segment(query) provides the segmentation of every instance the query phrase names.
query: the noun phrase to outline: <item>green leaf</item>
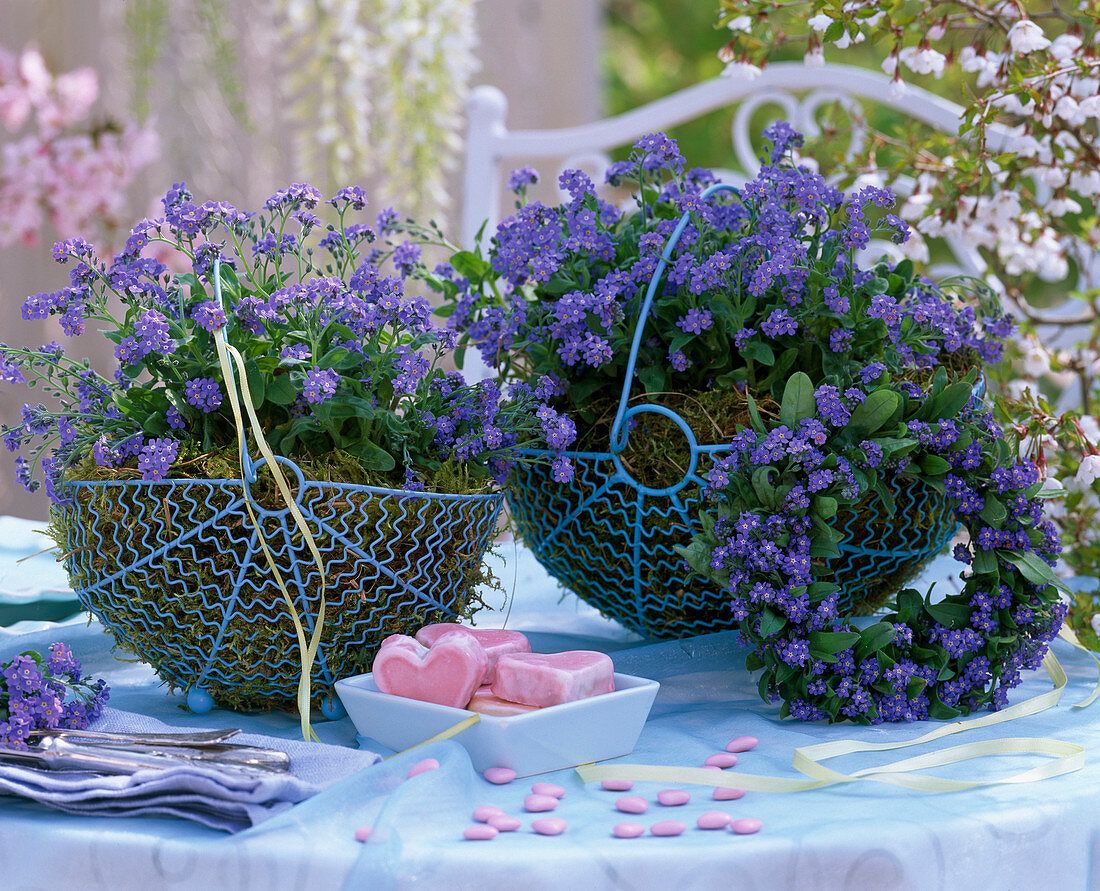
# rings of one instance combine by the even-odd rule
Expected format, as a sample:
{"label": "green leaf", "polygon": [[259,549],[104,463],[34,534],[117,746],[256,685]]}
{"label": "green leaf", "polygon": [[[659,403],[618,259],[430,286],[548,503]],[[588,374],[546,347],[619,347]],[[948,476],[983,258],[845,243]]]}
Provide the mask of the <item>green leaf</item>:
{"label": "green leaf", "polygon": [[837,512],[838,504],[837,499],[827,496],[815,496],[813,502],[813,509],[824,519],[829,519],[835,516]]}
{"label": "green leaf", "polygon": [[393,456],[376,443],[366,439],[362,439],[348,447],[347,451],[356,457],[367,470],[376,470],[385,472],[394,469],[396,463]]}
{"label": "green leaf", "polygon": [[936,621],[948,628],[956,629],[964,627],[969,621],[973,609],[967,604],[963,604],[945,601],[937,604],[925,604],[925,611]]}
{"label": "green leaf", "polygon": [[797,372],[788,379],[784,389],[781,403],[780,418],[781,423],[793,429],[797,427],[798,421],[814,416],[816,405],[813,393],[813,384],[808,375],[803,372]]}
{"label": "green leaf", "polygon": [[1026,580],[1032,584],[1043,585],[1051,583],[1054,577],[1052,568],[1036,554],[1032,552],[1010,551],[1002,551],[1002,556],[1010,563],[1017,567]]}
{"label": "green leaf", "polygon": [[255,408],[259,409],[265,401],[265,378],[254,359],[248,359],[245,363],[246,380],[248,387],[249,394]]}
{"label": "green leaf", "polygon": [[807,593],[810,601],[815,603],[823,600],[830,594],[838,590],[839,586],[833,583],[827,582],[812,582],[807,589]]}
{"label": "green leaf", "polygon": [[846,427],[857,438],[864,438],[878,430],[888,422],[901,405],[901,396],[893,390],[881,388],[868,395],[867,399],[854,410]]}
{"label": "green leaf", "polygon": [[711,577],[714,572],[710,565],[712,548],[704,542],[699,540],[693,540],[687,547],[675,546],[675,550],[682,556],[694,572],[704,577]]}
{"label": "green leaf", "polygon": [[834,632],[814,631],[809,634],[809,643],[811,654],[821,654],[834,655],[856,645],[860,640],[860,634],[856,632]]}
{"label": "green leaf", "polygon": [[941,419],[948,419],[955,418],[962,409],[970,400],[973,390],[973,382],[961,381],[948,386],[936,399],[935,416]]}
{"label": "green leaf", "polygon": [[1007,515],[1007,511],[1002,502],[992,494],[987,494],[985,504],[979,515],[979,517],[995,528],[1000,528]]}
{"label": "green leaf", "polygon": [[766,366],[770,366],[774,364],[775,358],[772,348],[767,344],[755,340],[749,342],[740,352],[741,356],[752,360]]}
{"label": "green leaf", "polygon": [[770,476],[774,472],[773,468],[765,466],[754,471],[751,479],[754,490],[762,505],[767,508],[773,508],[777,502],[777,496],[776,491],[770,480]]}
{"label": "green leaf", "polygon": [[460,251],[451,256],[450,264],[459,275],[473,281],[480,279],[491,270],[491,264],[474,253],[469,251]]}
{"label": "green leaf", "polygon": [[937,476],[947,473],[951,467],[950,463],[943,458],[937,455],[925,455],[920,458],[919,463],[923,471],[928,475]]}
{"label": "green leaf", "polygon": [[298,390],[293,381],[291,375],[285,373],[275,377],[265,391],[265,399],[272,403],[280,405],[289,405],[297,398]]}
{"label": "green leaf", "polygon": [[748,410],[750,418],[750,423],[754,431],[761,435],[765,435],[767,431],[759,412],[758,408],[754,399],[751,395],[747,395],[748,405]]}
{"label": "green leaf", "polygon": [[976,547],[972,567],[974,572],[980,574],[991,573],[997,571],[998,567],[996,551],[977,548]]}
{"label": "green leaf", "polygon": [[766,606],[761,617],[760,630],[760,636],[766,640],[771,638],[778,634],[787,623],[786,617]]}
{"label": "green leaf", "polygon": [[834,20],[827,27],[822,39],[825,41],[835,41],[840,39],[844,34],[844,27],[843,22]]}
{"label": "green leaf", "polygon": [[859,632],[860,641],[857,647],[855,655],[856,659],[860,660],[880,650],[894,640],[896,630],[891,623],[885,622],[879,622]]}

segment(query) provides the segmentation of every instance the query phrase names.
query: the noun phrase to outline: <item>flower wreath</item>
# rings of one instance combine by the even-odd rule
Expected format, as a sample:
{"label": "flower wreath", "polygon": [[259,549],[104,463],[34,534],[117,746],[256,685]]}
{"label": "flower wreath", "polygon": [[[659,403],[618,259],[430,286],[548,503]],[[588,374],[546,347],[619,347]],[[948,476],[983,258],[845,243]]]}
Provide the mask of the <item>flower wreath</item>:
{"label": "flower wreath", "polygon": [[[719,503],[717,512],[703,517],[704,530],[683,553],[691,567],[727,586],[743,640],[753,647],[746,667],[763,670],[758,689],[765,700],[783,699],[782,714],[805,720],[850,720],[862,723],[954,717],[987,705],[994,710],[1006,704],[1008,690],[1020,683],[1020,670],[1037,668],[1066,614],[1053,583],[1052,567],[1061,547],[1053,525],[1041,515],[1041,478],[1034,464],[1021,463],[990,414],[972,394],[977,372],[960,379],[939,366],[926,389],[875,366],[843,393],[829,383],[815,387],[806,373],[795,373],[784,386],[779,421],[766,422],[758,412],[709,472],[708,495]],[[836,518],[872,492],[893,512],[892,498],[884,482],[893,474],[914,475],[945,494],[956,518],[969,534],[969,543],[955,545],[954,556],[970,566],[961,591],[936,602],[909,588],[898,593],[893,613],[862,631],[839,619],[838,586],[828,581],[830,561],[839,555]]]}

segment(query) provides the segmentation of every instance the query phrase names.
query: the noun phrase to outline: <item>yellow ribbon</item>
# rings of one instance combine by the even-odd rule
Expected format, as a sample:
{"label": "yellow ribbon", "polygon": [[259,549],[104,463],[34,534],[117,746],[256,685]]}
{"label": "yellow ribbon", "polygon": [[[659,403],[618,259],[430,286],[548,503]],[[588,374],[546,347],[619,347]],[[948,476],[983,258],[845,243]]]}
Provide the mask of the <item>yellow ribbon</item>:
{"label": "yellow ribbon", "polygon": [[[290,611],[298,642],[301,666],[297,699],[304,740],[319,741],[310,724],[311,686],[311,672],[319,646],[325,615],[325,567],[311,531],[295,501],[285,477],[263,433],[248,386],[244,360],[238,350],[227,343],[223,328],[215,332],[214,340],[234,419],[238,440],[241,471],[244,480],[246,445],[244,423],[236,387],[229,384],[234,380],[230,357],[238,368],[237,381],[257,446],[272,473],[280,493],[317,565],[320,575],[320,603],[312,637],[307,644],[304,627],[253,509],[247,486],[245,490],[245,506],[270,569]],[[215,289],[220,303],[220,277],[215,273]]]}
{"label": "yellow ribbon", "polygon": [[468,717],[446,729],[421,742],[407,748],[389,757],[396,757],[401,754],[432,743],[450,738],[479,722],[481,717],[479,713],[473,713]]}
{"label": "yellow ribbon", "polygon": [[[988,785],[1032,782],[1078,770],[1084,765],[1084,748],[1080,745],[1047,738],[1007,738],[968,743],[877,767],[864,768],[848,773],[836,771],[820,763],[825,760],[852,753],[891,750],[921,745],[951,735],[1037,714],[1057,704],[1067,683],[1065,671],[1052,652],[1048,652],[1042,663],[1054,685],[1053,689],[994,713],[966,721],[944,724],[914,739],[895,742],[876,743],[859,740],[841,740],[801,747],[795,750],[791,763],[806,779],[723,772],[697,768],[620,764],[586,764],[575,769],[584,783],[608,780],[652,781],[771,792],[793,792],[863,781],[886,783],[924,791],[956,791]],[[1007,754],[1035,754],[1053,758],[1049,762],[1011,776],[978,780],[958,780],[919,774],[913,772],[979,758]],[[1099,688],[1078,708],[1086,706],[1100,694]]]}

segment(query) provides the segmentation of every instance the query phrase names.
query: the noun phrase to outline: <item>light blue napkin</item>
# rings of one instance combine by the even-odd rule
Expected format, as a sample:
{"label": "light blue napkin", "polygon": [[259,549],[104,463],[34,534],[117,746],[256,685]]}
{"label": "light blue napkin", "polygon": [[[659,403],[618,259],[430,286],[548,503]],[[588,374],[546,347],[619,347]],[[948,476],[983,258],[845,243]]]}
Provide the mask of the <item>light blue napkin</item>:
{"label": "light blue napkin", "polygon": [[[281,749],[290,755],[290,773],[253,774],[193,764],[158,770],[143,770],[130,775],[103,775],[82,771],[54,771],[0,764],[0,791],[31,799],[67,813],[100,816],[168,815],[192,820],[212,828],[232,832],[248,828],[285,811],[327,787],[381,760],[378,754],[367,751],[244,733],[232,739],[242,744]],[[108,708],[91,729],[136,732],[179,732],[185,728],[172,727],[149,717]]]}

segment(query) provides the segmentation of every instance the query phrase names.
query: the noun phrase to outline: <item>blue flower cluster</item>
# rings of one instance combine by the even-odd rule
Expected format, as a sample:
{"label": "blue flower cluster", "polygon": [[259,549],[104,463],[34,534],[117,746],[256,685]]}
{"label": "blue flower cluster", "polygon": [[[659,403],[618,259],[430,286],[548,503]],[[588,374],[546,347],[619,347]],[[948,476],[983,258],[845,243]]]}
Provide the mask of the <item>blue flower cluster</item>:
{"label": "blue flower cluster", "polygon": [[0,665],[0,746],[27,749],[27,740],[34,730],[61,728],[84,729],[100,714],[109,696],[109,689],[105,681],[81,676],[82,668],[69,647],[62,643],[53,643],[45,656],[33,651],[27,651]]}
{"label": "blue flower cluster", "polygon": [[[366,205],[361,187],[342,188],[328,201],[310,184],[296,183],[271,195],[260,213],[245,212],[223,202],[196,203],[184,183],[176,183],[163,198],[164,216],[135,224],[122,252],[106,262],[79,237],[59,242],[52,253],[61,263],[72,263],[69,287],[27,298],[22,311],[27,320],[58,314],[67,333],[78,335],[90,319],[101,324],[119,362],[112,381],[97,374],[86,360],[71,359],[56,342],[33,351],[0,344],[0,381],[16,384],[34,381],[61,404],[59,410],[27,407],[21,422],[0,432],[9,451],[28,450],[15,461],[20,481],[34,489],[36,464],[47,470],[47,493],[59,498],[59,474],[88,455],[101,467],[134,468],[145,481],[165,480],[184,450],[203,452],[235,443],[236,427],[226,394],[230,386],[246,383],[270,446],[287,457],[341,450],[397,484],[453,461],[464,463],[474,478],[503,477],[520,449],[552,445],[562,477],[572,470],[561,453],[573,441],[573,428],[536,414],[541,400],[530,387],[505,395],[497,386],[468,385],[459,373],[446,373],[440,365],[455,345],[455,334],[434,324],[426,299],[406,293],[404,278],[420,265],[421,246],[408,240],[390,252],[362,249],[377,238],[371,227],[344,219]],[[225,381],[214,338],[223,337],[245,357],[245,382]],[[185,258],[192,270],[174,274],[149,252]],[[327,261],[308,241],[313,230],[321,230]],[[397,224],[397,213],[387,209],[378,224],[391,231]],[[212,278],[216,260],[220,267],[222,302],[217,301]],[[389,258],[399,275],[385,274],[381,265]],[[125,311],[119,319],[108,301],[120,301]],[[321,227],[321,212],[333,215],[337,222]]]}
{"label": "blue flower cluster", "polygon": [[[987,413],[969,395],[972,380],[950,382],[942,369],[926,391],[914,398],[880,372],[879,383],[850,388],[841,394],[827,384],[813,391],[809,377],[797,372],[788,385],[780,421],[743,430],[709,471],[707,493],[718,515],[684,553],[692,567],[725,585],[744,640],[754,648],[749,668],[763,668],[762,694],[783,700],[783,712],[803,720],[851,720],[865,723],[950,717],[982,707],[1001,708],[1024,670],[1036,668],[1064,620],[1065,607],[1055,594],[1051,569],[1061,548],[1056,530],[1043,516],[1037,497],[1041,482],[1035,466],[1019,462]],[[830,581],[829,565],[843,536],[829,520],[875,498],[884,472],[916,475],[943,491],[970,538],[955,548],[955,557],[969,566],[962,593],[934,602],[909,589],[898,596],[895,613],[859,632],[838,614],[839,587]]]}
{"label": "blue flower cluster", "polygon": [[803,138],[788,125],[779,121],[763,132],[772,146],[757,176],[738,190],[700,199],[702,190],[717,180],[712,172],[687,166],[674,141],[659,132],[638,139],[629,158],[610,166],[607,182],[635,186],[636,212],[624,213],[604,199],[586,174],[565,170],[558,184],[569,197],[558,206],[526,201],[526,188],[538,175],[529,167],[514,172],[509,183],[520,199],[517,210],[497,226],[487,251],[456,251],[445,265],[423,276],[448,299],[449,325],[508,380],[531,380],[546,375],[562,382],[561,409],[581,413],[600,395],[616,396],[621,389],[640,303],[672,234],[685,211],[690,219],[673,249],[646,326],[633,387],[655,393],[746,387],[757,392],[776,388],[796,366],[818,381],[841,373],[846,379],[883,359],[885,343],[894,368],[932,368],[948,359],[957,365],[1000,359],[1001,341],[1013,331],[1012,322],[988,302],[979,307],[913,273],[912,263],[882,262],[869,269],[859,268],[854,256],[873,240],[904,241],[908,236],[904,223],[889,212],[896,199],[889,191],[869,186],[848,197],[818,174],[792,162],[790,152]]}

